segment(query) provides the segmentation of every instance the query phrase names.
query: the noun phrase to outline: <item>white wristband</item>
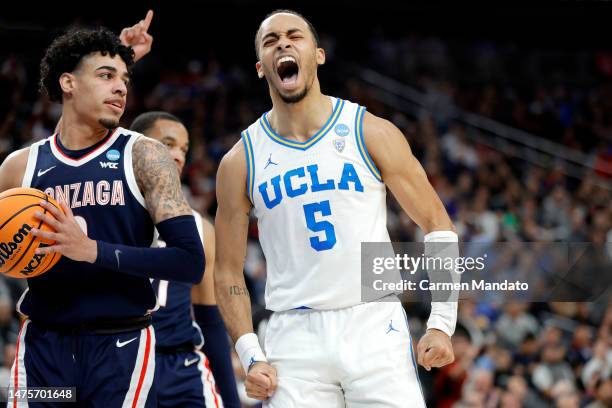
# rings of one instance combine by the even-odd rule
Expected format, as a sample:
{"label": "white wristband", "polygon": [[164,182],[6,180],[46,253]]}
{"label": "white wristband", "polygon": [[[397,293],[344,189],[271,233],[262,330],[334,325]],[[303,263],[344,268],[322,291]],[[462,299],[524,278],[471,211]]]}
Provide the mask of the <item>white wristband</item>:
{"label": "white wristband", "polygon": [[235,349],[245,372],[247,374],[252,364],[259,361],[268,362],[259,343],[258,336],[254,333],[246,333],[239,338],[235,345]]}
{"label": "white wristband", "polygon": [[[456,301],[440,302],[432,301],[431,306],[431,313],[427,323],[427,329],[437,329],[442,331],[451,337],[455,330],[457,318],[458,294],[456,290],[453,297]],[[458,243],[458,235],[452,231],[434,231],[424,236],[425,246],[429,243]],[[444,255],[455,257],[459,256],[458,245],[446,248]],[[456,282],[460,282],[460,275],[453,274],[452,279]]]}

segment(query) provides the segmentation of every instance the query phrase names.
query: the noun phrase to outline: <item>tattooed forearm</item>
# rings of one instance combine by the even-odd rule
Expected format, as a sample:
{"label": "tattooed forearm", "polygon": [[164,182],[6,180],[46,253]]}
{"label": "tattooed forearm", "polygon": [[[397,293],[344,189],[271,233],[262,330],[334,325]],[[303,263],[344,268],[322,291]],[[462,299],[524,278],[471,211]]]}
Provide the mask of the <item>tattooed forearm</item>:
{"label": "tattooed forearm", "polygon": [[249,295],[249,293],[246,287],[241,287],[237,285],[236,285],[229,287],[229,294],[232,295],[236,295],[240,296],[240,295],[244,296],[245,295]]}
{"label": "tattooed forearm", "polygon": [[183,194],[177,169],[168,152],[167,148],[157,141],[142,136],[133,146],[133,167],[136,180],[145,200],[149,212],[155,224],[170,218],[182,215],[192,215],[191,210]]}

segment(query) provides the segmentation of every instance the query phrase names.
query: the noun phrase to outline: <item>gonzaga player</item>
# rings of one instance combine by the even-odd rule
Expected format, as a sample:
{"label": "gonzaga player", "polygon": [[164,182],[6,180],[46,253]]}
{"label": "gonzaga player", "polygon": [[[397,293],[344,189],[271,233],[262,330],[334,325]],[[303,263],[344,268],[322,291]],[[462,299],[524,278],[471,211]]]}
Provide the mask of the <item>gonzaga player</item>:
{"label": "gonzaga player", "polygon": [[[249,396],[267,401],[264,405],[276,408],[307,407],[423,407],[424,403],[411,351],[411,339],[403,310],[399,302],[362,303],[360,299],[360,244],[364,241],[389,241],[386,225],[385,186],[390,189],[409,216],[427,233],[425,241],[457,242],[457,236],[448,215],[401,132],[389,122],[368,113],[356,104],[321,94],[317,68],[325,62],[325,51],[319,47],[316,31],[304,17],[293,11],[283,10],[271,13],[261,24],[255,39],[258,77],[267,79],[273,108],[243,132],[242,138],[221,161],[217,181],[218,210],[216,218],[217,258],[215,279],[217,298],[228,329],[247,375],[246,385]],[[268,326],[262,351],[252,328],[249,295],[245,287],[243,270],[250,207],[258,218],[259,236],[267,263],[266,307],[274,311]],[[434,302],[427,331],[417,346],[418,362],[427,369],[448,365],[454,358],[450,340],[456,321],[456,302]]]}
{"label": "gonzaga player", "polygon": [[[195,286],[187,283],[162,280],[152,280],[153,286],[158,296],[159,308],[153,315],[153,324],[156,335],[156,378],[158,407],[216,407],[239,408],[240,404],[231,362],[230,349],[227,333],[217,307],[214,295],[213,277],[214,267],[214,229],[212,223],[193,210],[200,234],[203,238],[206,264],[203,282]],[[166,112],[146,112],[135,118],[130,128],[159,141],[167,147],[174,162],[179,175],[182,173],[189,147],[189,136],[186,128],[176,116]],[[215,385],[218,385],[221,396],[217,394]],[[164,246],[164,242],[159,240],[157,245]]]}
{"label": "gonzaga player", "polygon": [[[151,324],[151,312],[157,302],[149,278],[197,283],[201,280],[204,263],[203,249],[193,215],[182,193],[177,172],[167,150],[161,143],[117,126],[125,108],[130,68],[133,62],[133,49],[121,45],[118,37],[105,28],[95,30],[76,30],[59,37],[47,49],[41,64],[41,86],[51,99],[63,102],[62,122],[57,133],[8,157],[0,168],[0,191],[19,186],[39,188],[60,202],[64,213],[44,205],[51,215],[38,214],[40,218],[54,228],[55,234],[32,230],[34,234],[56,241],[55,245],[37,250],[41,253],[59,252],[64,256],[52,269],[43,275],[28,280],[28,289],[18,303],[18,311],[27,317],[20,330],[10,384],[12,391],[40,387],[76,387],[76,398],[81,406],[121,407],[155,407],[155,393],[151,391],[155,366],[155,336]],[[168,245],[164,248],[150,248],[155,227]],[[27,402],[14,400],[9,406],[28,406]],[[59,406],[53,403],[29,403],[33,406]]]}

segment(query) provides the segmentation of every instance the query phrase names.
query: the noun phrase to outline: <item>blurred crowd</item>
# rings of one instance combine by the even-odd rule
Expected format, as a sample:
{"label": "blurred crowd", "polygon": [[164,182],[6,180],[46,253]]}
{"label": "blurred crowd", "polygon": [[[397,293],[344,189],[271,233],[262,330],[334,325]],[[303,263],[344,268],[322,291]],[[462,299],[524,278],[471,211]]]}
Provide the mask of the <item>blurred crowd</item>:
{"label": "blurred crowd", "polygon": [[[612,182],[612,54],[589,52],[562,53],[551,50],[527,50],[512,44],[461,42],[421,36],[398,38],[375,34],[361,63],[424,91],[434,109],[411,116],[384,105],[359,82],[323,74],[334,69],[334,49],[342,47],[323,34],[324,45],[330,46],[328,66],[321,68],[324,91],[365,105],[373,113],[389,119],[403,131],[454,221],[462,241],[490,243],[508,240],[612,243],[612,191],[593,180]],[[591,303],[523,303],[469,300],[461,303],[458,330],[452,340],[457,361],[443,369],[419,372],[429,407],[482,407],[612,407],[612,310],[606,293]],[[253,67],[223,64],[212,55],[200,60],[195,58],[179,70],[160,69],[161,56],[153,56],[137,64],[122,126],[127,127],[136,115],[147,110],[166,110],[182,118],[191,134],[191,150],[183,178],[185,191],[195,209],[214,218],[215,204],[215,174],[220,159],[239,138],[240,132],[270,107],[266,84],[257,80]],[[52,134],[62,109],[36,93],[36,66],[20,54],[0,55],[0,162],[13,150]],[[473,141],[470,128],[449,118],[454,105],[586,153],[595,168],[579,179],[568,177],[560,169],[540,167]],[[5,381],[13,357],[18,323],[14,308],[25,282],[0,278],[0,382]],[[263,292],[265,285],[265,259],[257,241],[257,224],[251,223],[245,273],[254,304],[256,327],[264,327]],[[423,234],[389,194],[388,227],[393,241],[417,241]],[[414,339],[421,337],[428,312],[426,304],[406,304]]]}

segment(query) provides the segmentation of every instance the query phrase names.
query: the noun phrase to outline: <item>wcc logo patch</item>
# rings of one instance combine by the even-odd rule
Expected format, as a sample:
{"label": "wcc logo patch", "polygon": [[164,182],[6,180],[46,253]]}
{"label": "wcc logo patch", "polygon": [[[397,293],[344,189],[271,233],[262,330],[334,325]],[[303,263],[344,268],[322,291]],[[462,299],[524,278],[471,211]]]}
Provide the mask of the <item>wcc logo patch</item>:
{"label": "wcc logo patch", "polygon": [[106,157],[108,161],[109,162],[105,162],[99,161],[101,168],[110,169],[118,169],[119,167],[118,168],[119,163],[117,163],[121,156],[120,152],[115,149],[113,149],[106,152]]}
{"label": "wcc logo patch", "polygon": [[341,154],[345,147],[345,140],[341,139],[334,139],[333,142],[334,148]]}

